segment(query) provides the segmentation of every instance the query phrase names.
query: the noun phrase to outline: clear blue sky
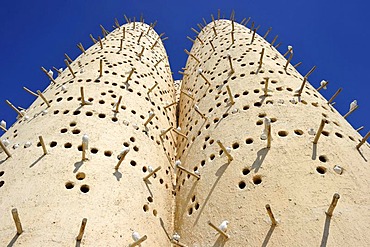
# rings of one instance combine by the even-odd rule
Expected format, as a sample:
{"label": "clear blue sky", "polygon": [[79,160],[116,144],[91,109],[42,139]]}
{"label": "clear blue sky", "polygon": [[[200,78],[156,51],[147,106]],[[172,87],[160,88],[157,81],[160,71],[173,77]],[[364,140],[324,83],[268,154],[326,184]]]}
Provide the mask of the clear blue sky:
{"label": "clear blue sky", "polygon": [[321,92],[328,100],[340,86],[344,91],[337,97],[335,106],[343,115],[348,111],[350,102],[356,98],[360,108],[347,119],[356,128],[365,125],[365,129],[360,132],[364,135],[370,128],[370,80],[366,74],[370,69],[370,51],[369,47],[370,35],[370,2],[365,0],[337,1],[331,0],[327,1],[319,0],[303,1],[291,0],[269,1],[246,0],[182,1],[167,0],[123,1],[74,0],[56,1],[34,0],[22,0],[18,1],[3,1],[0,10],[0,27],[1,35],[0,46],[2,50],[0,65],[1,74],[0,81],[0,119],[6,119],[9,127],[15,120],[16,114],[5,104],[5,99],[9,99],[13,104],[27,108],[35,99],[21,88],[25,86],[35,91],[45,89],[49,81],[39,68],[43,66],[48,69],[52,67],[64,67],[63,54],[67,53],[73,60],[80,52],[76,45],[81,41],[85,48],[93,44],[88,34],[101,35],[99,24],[111,31],[115,16],[120,22],[124,23],[123,15],[139,18],[142,12],[147,23],[158,20],[157,33],[165,32],[169,38],[165,43],[175,80],[181,78],[177,71],[184,67],[187,58],[183,50],[191,48],[191,43],[185,36],[195,36],[190,28],[201,22],[203,17],[210,22],[210,14],[217,15],[217,9],[221,9],[225,17],[229,17],[232,9],[236,10],[236,17],[239,22],[245,17],[250,17],[260,26],[259,33],[263,35],[270,25],[273,29],[269,36],[269,41],[278,33],[281,44],[280,51],[285,53],[287,45],[292,45],[294,49],[293,65],[301,60],[304,64],[298,69],[304,75],[314,64],[318,67],[310,77],[309,82],[317,87],[322,79],[330,80],[329,89]]}

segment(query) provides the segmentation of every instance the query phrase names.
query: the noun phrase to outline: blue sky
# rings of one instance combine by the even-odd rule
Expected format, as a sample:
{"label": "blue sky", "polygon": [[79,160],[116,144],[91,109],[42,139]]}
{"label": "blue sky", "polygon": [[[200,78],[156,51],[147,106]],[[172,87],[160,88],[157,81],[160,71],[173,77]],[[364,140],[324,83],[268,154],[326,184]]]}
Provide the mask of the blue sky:
{"label": "blue sky", "polygon": [[186,37],[196,35],[189,29],[202,21],[202,17],[211,22],[210,14],[217,15],[217,9],[221,10],[222,15],[229,17],[233,8],[236,12],[236,18],[239,22],[245,17],[250,17],[260,26],[259,33],[263,35],[269,27],[273,28],[268,40],[272,40],[273,36],[279,35],[278,42],[283,42],[279,50],[283,53],[288,45],[292,45],[294,49],[293,65],[302,60],[299,70],[303,75],[316,64],[317,69],[310,77],[310,83],[317,87],[322,79],[330,80],[329,89],[321,92],[328,100],[340,86],[343,90],[336,100],[336,109],[344,115],[348,111],[351,101],[357,99],[360,108],[347,118],[356,129],[364,124],[365,128],[361,133],[366,134],[370,127],[370,102],[369,98],[370,82],[366,74],[370,66],[370,51],[369,47],[370,31],[369,2],[364,0],[342,1],[322,1],[317,0],[305,1],[290,0],[270,1],[245,0],[183,1],[166,0],[162,1],[149,0],[141,1],[103,1],[93,0],[85,1],[79,0],[51,1],[39,0],[29,1],[22,0],[18,1],[3,1],[0,11],[0,29],[1,33],[0,46],[2,50],[0,65],[1,74],[0,83],[0,119],[6,119],[9,127],[15,120],[16,114],[6,105],[5,100],[9,99],[13,104],[26,108],[33,102],[34,97],[24,91],[21,87],[26,86],[34,91],[43,89],[50,83],[40,69],[41,65],[48,69],[52,67],[65,67],[63,54],[66,53],[73,59],[79,55],[80,51],[76,46],[80,41],[87,49],[92,43],[88,34],[101,35],[100,24],[110,31],[116,17],[124,24],[123,14],[139,19],[142,13],[148,24],[158,19],[157,33],[165,32],[169,38],[165,43],[175,80],[181,78],[177,71],[184,67],[187,57],[183,50],[191,48],[191,43]]}

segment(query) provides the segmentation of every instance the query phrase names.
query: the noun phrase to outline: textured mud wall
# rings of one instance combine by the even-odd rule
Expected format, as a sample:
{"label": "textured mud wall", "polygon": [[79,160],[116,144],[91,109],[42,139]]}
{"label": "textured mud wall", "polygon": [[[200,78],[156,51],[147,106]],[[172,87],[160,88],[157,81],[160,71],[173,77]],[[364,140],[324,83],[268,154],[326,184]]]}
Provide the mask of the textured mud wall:
{"label": "textured mud wall", "polygon": [[[249,246],[307,246],[318,246],[326,243],[330,246],[362,246],[370,240],[368,234],[370,226],[369,166],[370,150],[368,144],[363,145],[359,152],[355,147],[362,138],[338,112],[307,81],[300,96],[295,96],[305,78],[290,64],[285,70],[287,60],[278,51],[259,35],[237,23],[232,34],[232,21],[221,20],[208,25],[201,31],[190,52],[182,82],[179,123],[181,128],[188,138],[179,137],[177,157],[185,168],[200,173],[200,180],[180,171],[177,179],[175,229],[182,237],[182,243],[192,246]],[[217,226],[224,220],[230,221],[227,233],[231,236],[227,241],[208,225],[208,220]],[[341,196],[332,218],[326,218],[326,212],[336,191]],[[267,140],[261,137],[265,128],[264,122],[266,117],[271,120],[271,147],[267,149]],[[273,228],[265,208],[269,203],[279,223]],[[315,146],[313,140],[323,118],[326,123],[318,142]],[[233,159],[230,163],[218,144],[217,140],[230,149]],[[343,167],[343,173],[339,174],[332,169],[336,165]],[[229,86],[235,104],[231,104],[227,86]],[[268,92],[265,96],[266,76],[268,80]],[[264,52],[260,65],[262,48]],[[229,62],[228,55],[231,59],[232,67]]]}

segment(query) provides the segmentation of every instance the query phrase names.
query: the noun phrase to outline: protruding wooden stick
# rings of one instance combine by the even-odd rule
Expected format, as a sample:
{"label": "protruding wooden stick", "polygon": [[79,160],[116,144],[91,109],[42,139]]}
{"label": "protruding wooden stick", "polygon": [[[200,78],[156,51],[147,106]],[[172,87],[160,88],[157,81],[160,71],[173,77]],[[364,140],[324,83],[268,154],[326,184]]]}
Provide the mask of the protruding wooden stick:
{"label": "protruding wooden stick", "polygon": [[82,44],[83,43],[79,43],[78,45],[77,43],[77,47],[85,54],[86,54],[86,52]]}
{"label": "protruding wooden stick", "polygon": [[165,135],[171,130],[174,128],[172,126],[168,128],[169,129],[163,130],[161,131],[160,138],[161,138]]}
{"label": "protruding wooden stick", "polygon": [[146,127],[147,124],[155,117],[155,113],[151,111],[149,112],[149,116],[147,120],[145,121],[144,126]]}
{"label": "protruding wooden stick", "polygon": [[35,93],[29,89],[25,87],[23,87],[24,90],[29,93],[33,95],[34,96],[38,97],[38,94]]}
{"label": "protruding wooden stick", "polygon": [[162,40],[162,42],[170,38],[168,37],[164,37]]}
{"label": "protruding wooden stick", "polygon": [[183,75],[184,76],[188,76],[188,74],[182,71],[178,71],[178,73]]}
{"label": "protruding wooden stick", "polygon": [[363,128],[364,130],[364,126],[362,126],[356,129],[357,133],[358,132],[362,130]]}
{"label": "protruding wooden stick", "polygon": [[271,132],[271,127],[270,123],[267,127],[267,148],[271,148],[271,139],[272,141]]}
{"label": "protruding wooden stick", "polygon": [[230,239],[230,236],[216,226],[212,223],[213,222],[208,221],[208,224],[219,233],[224,237],[228,239],[229,237]]}
{"label": "protruding wooden stick", "polygon": [[127,23],[130,23],[130,21],[124,13],[124,17]]}
{"label": "protruding wooden stick", "polygon": [[64,61],[66,65],[71,73],[74,79],[76,77],[75,74],[72,69],[67,59],[64,60]]}
{"label": "protruding wooden stick", "polygon": [[207,119],[205,115],[204,114],[200,112],[199,107],[196,105],[194,105],[194,108],[197,113],[204,119]]}
{"label": "protruding wooden stick", "polygon": [[346,113],[343,117],[346,118],[356,110],[357,110],[359,106],[357,104],[354,108],[353,106],[353,109],[349,110],[350,111]]}
{"label": "protruding wooden stick", "polygon": [[[203,46],[204,44],[204,43],[199,37],[198,35],[196,38]],[[162,39],[162,41],[163,41],[163,40]]]}
{"label": "protruding wooden stick", "polygon": [[187,139],[189,138],[185,135],[185,134],[174,128],[173,127],[173,131],[177,134]]}
{"label": "protruding wooden stick", "polygon": [[47,150],[42,136],[39,136],[39,140],[43,150],[44,155],[48,154],[47,153]]}
{"label": "protruding wooden stick", "polygon": [[184,50],[184,51],[187,55],[192,57],[194,59],[199,63],[200,63],[199,59],[195,57],[195,56],[185,49]]}
{"label": "protruding wooden stick", "polygon": [[123,45],[123,39],[121,39],[120,42],[120,47],[119,51],[122,51]]}
{"label": "protruding wooden stick", "polygon": [[289,57],[284,67],[285,72],[286,71],[288,67],[288,66],[290,63],[293,57],[293,53],[290,53]]}
{"label": "protruding wooden stick", "polygon": [[234,37],[234,31],[232,31],[231,34],[231,39],[233,45],[235,40]]}
{"label": "protruding wooden stick", "polygon": [[196,29],[192,28],[190,29],[198,35],[199,33]]}
{"label": "protruding wooden stick", "polygon": [[141,32],[141,33],[138,39],[137,43],[140,43],[140,41],[142,37],[144,32]]}
{"label": "protruding wooden stick", "polygon": [[164,60],[164,57],[162,57],[159,61],[158,60],[154,66],[155,67],[157,67],[160,62]]}
{"label": "protruding wooden stick", "polygon": [[152,175],[161,169],[161,166],[158,167],[148,174],[148,175],[143,178],[144,181],[148,180]]}
{"label": "protruding wooden stick", "polygon": [[127,154],[130,150],[129,148],[124,148],[122,152],[120,154],[119,160],[116,166],[115,167],[116,172],[119,168],[119,167]]}
{"label": "protruding wooden stick", "polygon": [[119,112],[119,108],[122,98],[122,96],[120,96],[117,102],[114,110],[113,111],[117,113]]}
{"label": "protruding wooden stick", "polygon": [[232,59],[230,54],[227,55],[230,67],[231,71],[230,73],[233,74],[235,72],[232,64]]}
{"label": "protruding wooden stick", "polygon": [[292,67],[296,68],[302,64],[302,62],[298,62],[297,64]]}
{"label": "protruding wooden stick", "polygon": [[328,85],[329,81],[324,81],[326,82],[321,85],[320,86],[320,87],[315,90],[319,91]]}
{"label": "protruding wooden stick", "polygon": [[179,92],[184,94],[191,99],[194,100],[194,97],[182,90],[180,91],[182,92]]}
{"label": "protruding wooden stick", "polygon": [[218,9],[218,20],[220,20],[220,9]]}
{"label": "protruding wooden stick", "polygon": [[198,180],[200,179],[200,175],[196,174],[193,172],[192,172],[180,165],[176,165],[177,167],[178,168],[183,171],[192,176],[198,179]]}
{"label": "protruding wooden stick", "polygon": [[276,41],[278,37],[278,35],[276,35],[273,40],[270,44],[270,47],[273,46],[273,45]]}
{"label": "protruding wooden stick", "polygon": [[21,223],[19,217],[18,212],[16,208],[13,208],[11,211],[13,218],[14,221],[16,226],[18,236],[19,235],[23,232],[23,231]]}
{"label": "protruding wooden stick", "polygon": [[69,63],[72,63],[74,61],[65,53],[64,55],[66,59],[67,59]]}
{"label": "protruding wooden stick", "polygon": [[5,148],[5,146],[0,139],[0,146],[6,154],[8,157],[8,158],[12,157],[12,156],[7,148],[6,146]]}
{"label": "protruding wooden stick", "polygon": [[40,90],[37,90],[38,95],[40,96],[47,106],[48,107],[50,107],[50,103],[48,101],[44,96]]}
{"label": "protruding wooden stick", "polygon": [[120,28],[120,26],[119,22],[117,18],[115,18],[115,24],[117,28]]}
{"label": "protruding wooden stick", "polygon": [[203,73],[204,72],[200,69],[198,69],[198,73],[207,84],[211,85],[210,81],[207,79]]}
{"label": "protruding wooden stick", "polygon": [[[141,59],[142,54],[143,55],[145,48],[144,46],[143,46],[140,52],[139,54],[138,52],[138,57]],[[158,65],[157,63],[155,66],[155,68],[157,64]]]}
{"label": "protruding wooden stick", "polygon": [[157,38],[157,39],[153,44],[151,47],[151,49],[152,51],[157,44],[160,39],[161,38]]}
{"label": "protruding wooden stick", "polygon": [[17,109],[10,101],[6,100],[5,102],[15,111],[17,112],[18,116],[22,117],[25,115]]}
{"label": "protruding wooden stick", "polygon": [[101,25],[100,26],[101,30],[104,37],[105,39],[106,37],[106,36],[108,33],[106,29]]}
{"label": "protruding wooden stick", "polygon": [[331,217],[335,208],[340,197],[341,196],[337,193],[336,192],[333,196],[333,198],[331,203],[326,213],[329,217]]}
{"label": "protruding wooden stick", "polygon": [[265,48],[262,48],[261,54],[259,62],[259,68],[263,67],[262,66],[263,59]]}
{"label": "protruding wooden stick", "polygon": [[76,238],[77,241],[81,241],[84,233],[87,221],[87,218],[83,218],[80,229],[78,236]]}
{"label": "protruding wooden stick", "polygon": [[147,236],[145,235],[136,241],[130,244],[129,243],[129,247],[132,247],[140,245],[140,244],[146,240],[147,240]]}
{"label": "protruding wooden stick", "polygon": [[122,38],[124,41],[125,37],[125,27],[123,27],[122,32],[123,30],[122,34]]}
{"label": "protruding wooden stick", "polygon": [[126,80],[126,83],[128,83],[128,82],[131,78],[131,77],[135,70],[135,68],[132,68],[132,69],[129,74],[129,75]]}
{"label": "protruding wooden stick", "polygon": [[224,146],[220,140],[217,140],[217,143],[219,146],[221,148],[228,158],[228,160],[230,163],[233,159],[233,157],[231,155]]}
{"label": "protruding wooden stick", "polygon": [[98,76],[102,77],[103,73],[103,61],[104,60],[100,59],[100,71],[99,69],[100,75]]}
{"label": "protruding wooden stick", "polygon": [[175,102],[169,104],[165,106],[164,105],[164,109],[166,109],[172,106],[177,104],[176,100]]}
{"label": "protruding wooden stick", "polygon": [[273,226],[277,225],[277,222],[272,212],[271,208],[269,204],[266,204],[265,207],[270,218],[271,222]]}
{"label": "protruding wooden stick", "polygon": [[235,103],[233,96],[231,92],[231,90],[229,86],[230,85],[226,85],[227,90],[230,102],[231,105],[234,105]]}
{"label": "protruding wooden stick", "polygon": [[54,84],[56,83],[54,79],[53,78],[44,67],[41,67],[41,69],[47,76]]}
{"label": "protruding wooden stick", "polygon": [[255,23],[256,22],[252,21],[249,33],[251,33],[254,28],[255,24]]}
{"label": "protruding wooden stick", "polygon": [[366,137],[362,137],[364,138],[360,141],[360,143],[356,145],[356,148],[359,149],[366,141],[370,136],[370,131],[364,136]]}
{"label": "protruding wooden stick", "polygon": [[270,27],[267,31],[263,37],[265,40],[266,38],[271,31],[272,29],[272,27]]}
{"label": "protruding wooden stick", "polygon": [[52,66],[53,70],[57,72],[59,76],[62,72],[62,70],[61,69],[57,69],[57,68],[53,66],[53,68]]}
{"label": "protruding wooden stick", "polygon": [[339,88],[333,96],[329,99],[328,104],[331,104],[333,101],[338,95],[342,90],[342,88]]}
{"label": "protruding wooden stick", "polygon": [[209,40],[209,42],[211,46],[213,51],[215,51],[215,48],[213,44],[212,40]]}
{"label": "protruding wooden stick", "polygon": [[98,36],[99,44],[100,44],[100,48],[103,49],[103,43],[100,36]]}
{"label": "protruding wooden stick", "polygon": [[249,22],[251,19],[251,17],[248,17],[248,18],[243,25],[246,26]]}
{"label": "protruding wooden stick", "polygon": [[256,29],[253,29],[252,39],[251,40],[251,45],[254,41],[255,36],[256,32]]}
{"label": "protruding wooden stick", "polygon": [[275,46],[275,50],[276,49],[281,46],[282,43],[281,42],[279,43]]}
{"label": "protruding wooden stick", "polygon": [[158,82],[154,82],[156,83],[148,90],[147,94],[151,93],[158,85]]}
{"label": "protruding wooden stick", "polygon": [[304,77],[304,79],[302,83],[300,88],[297,93],[298,96],[301,96],[302,93],[305,85],[307,81],[307,77]]}
{"label": "protruding wooden stick", "polygon": [[217,32],[215,27],[212,27],[213,31],[215,35],[216,36],[217,36]]}
{"label": "protruding wooden stick", "polygon": [[4,131],[5,132],[7,132],[7,129],[4,127],[0,125],[0,129]]}
{"label": "protruding wooden stick", "polygon": [[204,29],[203,25],[198,23],[197,25],[200,30],[202,31],[203,27]]}
{"label": "protruding wooden stick", "polygon": [[95,45],[97,42],[97,41],[93,36],[91,33],[90,36],[89,36]]}
{"label": "protruding wooden stick", "polygon": [[318,130],[314,139],[313,143],[316,144],[317,144],[320,136],[322,132],[325,125],[326,120],[324,119],[322,119]]}
{"label": "protruding wooden stick", "polygon": [[307,72],[307,73],[304,77],[308,78],[315,70],[316,68],[316,66],[313,66],[309,72]]}
{"label": "protruding wooden stick", "polygon": [[269,78],[267,77],[263,78],[265,79],[264,94],[264,96],[268,96],[268,86]]}

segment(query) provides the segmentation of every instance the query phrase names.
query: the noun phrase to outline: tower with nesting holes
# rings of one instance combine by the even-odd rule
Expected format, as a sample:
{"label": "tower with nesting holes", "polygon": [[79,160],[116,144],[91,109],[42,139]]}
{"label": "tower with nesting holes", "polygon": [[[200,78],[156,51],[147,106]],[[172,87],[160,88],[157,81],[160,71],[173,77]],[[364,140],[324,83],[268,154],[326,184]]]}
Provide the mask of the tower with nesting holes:
{"label": "tower with nesting holes", "polygon": [[248,21],[237,22],[218,18],[207,25],[199,25],[192,49],[185,52],[189,55],[181,82],[174,83],[162,39],[154,30],[155,24],[147,25],[142,22],[128,22],[109,32],[102,27],[102,37],[91,37],[94,44],[87,50],[80,44],[81,55],[73,60],[66,55],[66,67],[62,70],[55,69],[54,76],[43,69],[52,82],[44,91],[25,90],[37,98],[28,109],[21,110],[14,106],[17,99],[6,101],[18,114],[18,119],[14,125],[8,128],[4,125],[0,153],[0,208],[1,214],[0,243],[11,246],[262,246],[363,246],[370,241],[368,234],[370,227],[369,165],[370,149],[364,138],[333,108],[332,99],[327,100],[308,81],[315,68],[300,74],[290,62],[293,55],[292,47],[283,55],[275,48],[276,38],[269,42],[269,31],[261,37],[254,26],[246,27]]}

